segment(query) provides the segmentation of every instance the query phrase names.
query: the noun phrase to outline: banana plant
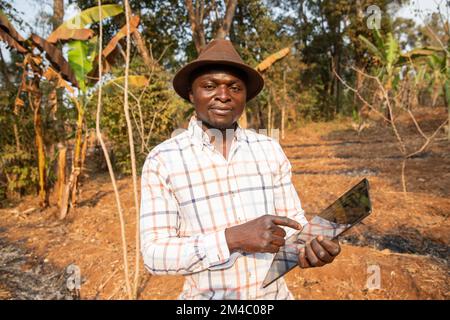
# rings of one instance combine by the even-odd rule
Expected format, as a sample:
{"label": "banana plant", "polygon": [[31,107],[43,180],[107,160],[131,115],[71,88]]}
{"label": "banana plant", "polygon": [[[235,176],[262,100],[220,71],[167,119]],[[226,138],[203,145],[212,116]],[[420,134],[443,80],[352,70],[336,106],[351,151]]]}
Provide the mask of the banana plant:
{"label": "banana plant", "polygon": [[43,63],[42,52],[46,57],[50,65],[58,71],[62,78],[72,82],[73,85],[77,85],[76,79],[68,63],[64,58],[61,50],[55,46],[33,33],[28,39],[23,38],[8,20],[6,16],[0,11],[0,40],[4,42],[11,50],[15,50],[23,56],[23,61],[18,65],[23,69],[21,83],[15,101],[14,112],[17,117],[20,109],[25,105],[24,99],[28,97],[29,105],[33,113],[33,120],[35,135],[35,141],[37,153],[39,178],[39,189],[40,207],[44,208],[48,206],[48,198],[46,178],[47,167],[46,162],[46,155],[43,136],[43,128],[41,118],[41,109],[42,94],[40,88],[40,83],[47,64]]}
{"label": "banana plant", "polygon": [[435,106],[437,98],[441,92],[443,93],[442,89],[444,89],[444,84],[446,76],[445,69],[445,57],[442,57],[436,54],[433,54],[428,57],[427,66],[429,69],[429,82],[431,90],[432,98],[432,106]]}
{"label": "banana plant", "polygon": [[[78,177],[81,172],[84,161],[83,156],[83,148],[82,143],[85,107],[89,101],[89,94],[101,79],[97,79],[98,69],[98,38],[86,28],[93,23],[100,22],[99,7],[93,7],[83,11],[78,15],[65,22],[52,33],[47,40],[54,42],[59,42],[66,43],[68,48],[68,61],[75,75],[79,90],[77,98],[72,95],[72,99],[77,109],[77,127],[75,137],[74,159],[73,164],[72,171],[67,184],[62,192],[61,207],[59,218],[62,219],[66,216],[70,205],[74,206],[76,202],[76,195],[77,191]],[[123,26],[116,35],[114,35],[110,41],[102,51],[103,64],[105,64],[103,69],[105,73],[110,72],[110,65],[114,63],[115,58],[118,54],[118,50],[117,46],[120,40],[126,36],[126,26]],[[122,5],[105,5],[101,7],[102,12],[101,17],[104,19],[124,13]],[[133,16],[130,20],[130,32],[137,32],[137,28],[139,24],[139,16]],[[141,77],[137,77],[130,76],[131,84],[141,85],[143,86],[147,84]],[[76,35],[76,39],[72,39],[66,35]]]}
{"label": "banana plant", "polygon": [[393,88],[391,87],[398,82],[399,72],[400,69],[398,63],[401,56],[399,44],[390,31],[384,40],[377,28],[376,27],[374,33],[373,32],[374,43],[363,36],[359,34],[359,38],[363,43],[371,54],[374,59],[381,65],[377,71],[377,75],[383,82],[385,90],[388,92]]}
{"label": "banana plant", "polygon": [[[436,73],[433,77],[437,80],[441,78],[442,68],[437,68],[434,66],[440,59],[438,55],[445,51],[441,48],[435,47],[430,47],[416,48],[404,53],[400,51],[399,43],[390,32],[383,38],[378,29],[375,28],[373,34],[374,42],[372,42],[360,34],[359,38],[371,54],[374,59],[378,62],[379,66],[376,72],[383,85],[385,91],[389,98],[391,90],[398,90],[397,85],[400,79],[400,72],[403,66],[412,64],[419,67],[425,63],[432,64],[435,69]],[[386,117],[390,120],[390,114],[386,108]],[[422,67],[420,70],[425,71]]]}
{"label": "banana plant", "polygon": [[[25,105],[23,94],[28,93],[30,105],[34,113],[34,119],[39,171],[39,193],[42,208],[48,206],[48,197],[45,176],[46,169],[45,156],[45,148],[43,142],[43,129],[41,123],[41,92],[39,86],[40,80],[45,79],[55,84],[55,88],[64,88],[77,109],[77,124],[72,171],[68,183],[64,186],[63,199],[58,199],[61,206],[60,219],[67,215],[69,204],[75,205],[78,179],[81,169],[82,142],[85,106],[89,90],[94,87],[100,79],[93,79],[89,76],[96,70],[98,41],[93,31],[89,28],[91,24],[100,22],[99,7],[93,7],[79,13],[59,26],[46,40],[33,33],[29,39],[24,39],[14,28],[4,14],[0,10],[0,39],[12,50],[16,51],[25,57],[21,65],[23,69],[22,82],[16,100],[15,106],[17,110]],[[118,52],[117,45],[126,32],[124,26],[102,52],[108,63],[112,63],[114,54]],[[124,13],[121,5],[102,5],[101,17],[104,19]],[[139,22],[139,17],[131,17],[132,30],[136,32]],[[55,44],[60,44],[68,48],[67,61],[63,55],[62,50]],[[44,63],[41,56],[43,54],[49,63]],[[137,84],[146,82],[136,80]]]}
{"label": "banana plant", "polygon": [[[82,158],[82,143],[85,107],[89,100],[88,93],[101,79],[95,78],[98,58],[97,54],[98,50],[98,39],[88,27],[93,23],[100,22],[100,12],[99,7],[93,7],[83,11],[74,17],[66,21],[49,36],[49,41],[66,43],[68,48],[68,61],[75,75],[78,85],[79,91],[77,97],[72,97],[77,110],[77,127],[75,137],[74,157],[72,171],[65,189],[61,192],[62,196],[59,218],[63,219],[67,214],[69,206],[74,206],[76,202],[78,179],[81,172],[84,161]],[[101,18],[104,19],[124,13],[122,5],[105,5],[101,7]],[[108,49],[107,54],[103,54],[104,58],[110,55],[115,49],[124,32],[124,26],[112,39],[105,49]],[[133,17],[133,27],[136,28],[139,22],[139,18]],[[113,59],[109,59],[109,63],[113,63]],[[70,37],[76,35],[75,39]]]}
{"label": "banana plant", "polygon": [[434,54],[429,57],[428,64],[433,72],[432,73],[432,80],[435,88],[442,87],[442,91],[444,98],[444,103],[447,108],[448,112],[448,123],[447,138],[450,142],[450,54],[449,56],[450,45],[446,50],[442,50],[440,55],[438,52]]}

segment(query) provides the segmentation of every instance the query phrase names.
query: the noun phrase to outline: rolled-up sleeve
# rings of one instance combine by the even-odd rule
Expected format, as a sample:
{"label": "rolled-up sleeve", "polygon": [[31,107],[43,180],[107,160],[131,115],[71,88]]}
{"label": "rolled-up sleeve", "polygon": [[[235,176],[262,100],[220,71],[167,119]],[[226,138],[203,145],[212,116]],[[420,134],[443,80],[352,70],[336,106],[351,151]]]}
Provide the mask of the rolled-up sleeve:
{"label": "rolled-up sleeve", "polygon": [[224,230],[206,234],[200,234],[189,237],[179,237],[179,210],[177,200],[171,187],[168,173],[161,161],[155,156],[149,156],[144,165],[142,172],[141,191],[140,229],[141,251],[146,269],[151,273],[159,275],[176,274],[191,274],[226,263],[231,255],[226,241]]}

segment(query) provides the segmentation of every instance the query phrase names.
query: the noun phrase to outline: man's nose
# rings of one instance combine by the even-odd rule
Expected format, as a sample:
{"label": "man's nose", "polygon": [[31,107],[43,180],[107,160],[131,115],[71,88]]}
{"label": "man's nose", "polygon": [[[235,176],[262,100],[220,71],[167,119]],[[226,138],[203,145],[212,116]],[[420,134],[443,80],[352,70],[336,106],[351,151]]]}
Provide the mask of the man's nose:
{"label": "man's nose", "polygon": [[228,90],[227,86],[218,86],[217,89],[215,99],[216,99],[224,103],[225,102],[229,101],[231,98],[230,99],[229,88]]}

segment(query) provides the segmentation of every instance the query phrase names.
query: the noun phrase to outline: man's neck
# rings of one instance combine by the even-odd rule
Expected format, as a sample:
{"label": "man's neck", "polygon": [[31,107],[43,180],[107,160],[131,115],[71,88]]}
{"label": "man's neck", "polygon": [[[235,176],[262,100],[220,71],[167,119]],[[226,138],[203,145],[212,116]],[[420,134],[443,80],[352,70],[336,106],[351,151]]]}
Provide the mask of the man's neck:
{"label": "man's neck", "polygon": [[[205,122],[202,122],[202,129],[207,133],[210,138],[211,143],[223,145],[221,144],[225,144],[229,139],[230,143],[234,136],[235,132],[237,128],[237,122],[234,122],[230,128],[217,128]],[[221,132],[222,141],[216,141],[216,136],[212,133],[218,133],[216,132]]]}

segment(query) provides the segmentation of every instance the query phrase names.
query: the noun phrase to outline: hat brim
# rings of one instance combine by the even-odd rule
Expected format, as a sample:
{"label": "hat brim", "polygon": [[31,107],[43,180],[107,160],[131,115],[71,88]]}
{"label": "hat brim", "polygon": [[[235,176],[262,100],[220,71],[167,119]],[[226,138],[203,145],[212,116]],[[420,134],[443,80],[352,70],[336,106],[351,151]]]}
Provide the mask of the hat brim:
{"label": "hat brim", "polygon": [[264,87],[264,80],[258,71],[244,64],[234,62],[226,60],[197,60],[188,64],[179,70],[175,75],[173,79],[173,86],[178,95],[188,101],[190,101],[189,98],[190,84],[189,82],[191,73],[200,67],[208,65],[212,65],[231,66],[242,70],[247,76],[246,88],[247,92],[247,101],[249,101],[257,95]]}

